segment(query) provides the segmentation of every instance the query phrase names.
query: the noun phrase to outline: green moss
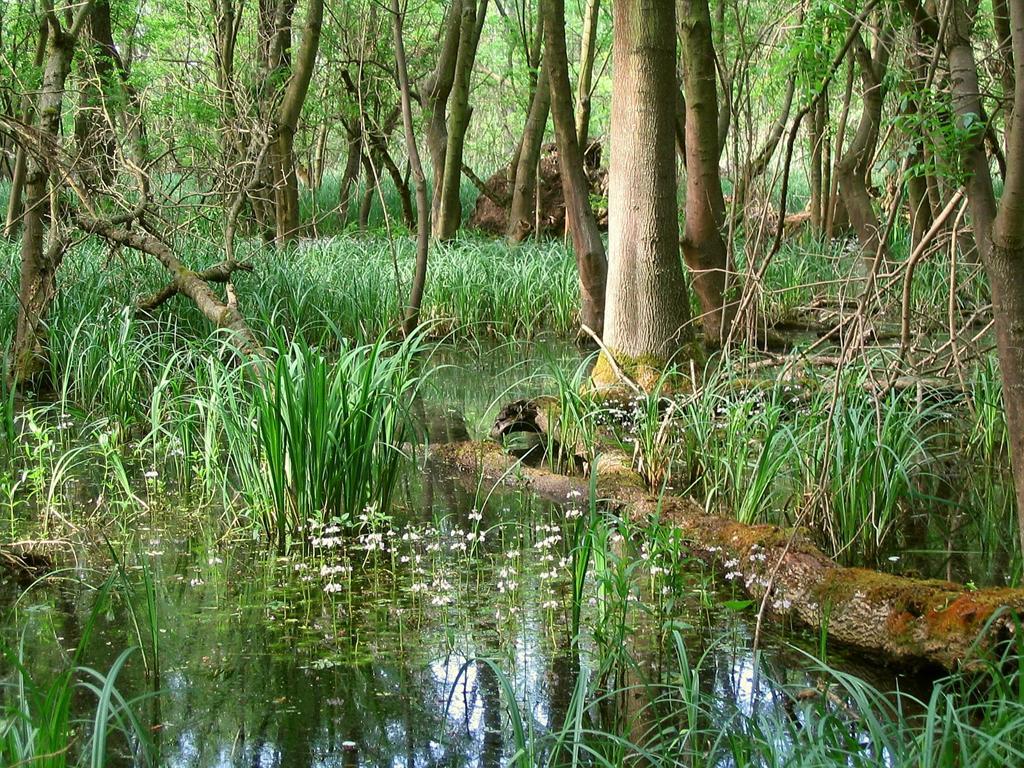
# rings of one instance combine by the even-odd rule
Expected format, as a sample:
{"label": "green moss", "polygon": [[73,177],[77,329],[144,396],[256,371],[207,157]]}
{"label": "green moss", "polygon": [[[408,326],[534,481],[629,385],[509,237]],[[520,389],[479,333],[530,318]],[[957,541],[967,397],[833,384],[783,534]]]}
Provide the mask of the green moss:
{"label": "green moss", "polygon": [[[631,389],[622,378],[621,373],[645,392],[659,391],[664,394],[691,392],[693,384],[688,364],[691,360],[699,370],[703,369],[704,351],[699,341],[692,340],[684,343],[672,360],[653,354],[633,356],[612,349],[602,351],[591,374],[591,382],[595,389],[603,394]],[[609,360],[609,351],[615,361]]]}

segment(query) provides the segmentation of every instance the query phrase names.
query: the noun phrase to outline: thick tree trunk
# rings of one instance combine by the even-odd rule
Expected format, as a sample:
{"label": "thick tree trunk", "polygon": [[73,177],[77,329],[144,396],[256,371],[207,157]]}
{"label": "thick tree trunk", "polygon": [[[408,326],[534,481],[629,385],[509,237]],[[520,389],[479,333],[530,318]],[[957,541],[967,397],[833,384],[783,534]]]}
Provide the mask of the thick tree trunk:
{"label": "thick tree trunk", "polygon": [[674,113],[676,49],[675,3],[644,0],[617,0],[613,7],[613,66],[615,74],[611,108],[611,144],[609,204],[609,267],[604,341],[607,349],[593,371],[594,384],[619,386],[617,367],[645,387],[652,386],[669,361],[694,352],[687,289],[679,258],[679,229],[677,216]]}
{"label": "thick tree trunk", "polygon": [[596,57],[596,45],[597,31],[600,9],[600,0],[586,0],[583,19],[575,111],[575,121],[578,145],[585,153],[589,139],[589,130],[591,111],[591,93],[593,86],[593,74]]}
{"label": "thick tree trunk", "polygon": [[[581,324],[600,337],[604,333],[606,290],[608,267],[604,245],[590,204],[588,180],[585,173],[583,155],[578,141],[572,106],[572,96],[568,70],[565,36],[565,0],[548,0],[545,4],[544,46],[551,96],[551,111],[558,153],[560,173],[566,209],[566,223],[572,237],[579,277],[581,300]],[[580,341],[587,341],[587,336],[581,332]]]}
{"label": "thick tree trunk", "polygon": [[727,305],[729,274],[726,245],[722,233],[725,211],[719,168],[718,111],[710,13],[707,0],[683,0],[680,4],[680,37],[682,41],[683,81],[686,109],[685,125],[686,195],[685,227],[682,245],[684,258],[691,275],[693,287],[701,304],[702,320],[706,341],[712,345],[721,344],[729,334],[732,316]]}
{"label": "thick tree trunk", "polygon": [[[49,170],[43,158],[51,156],[59,140],[66,80],[70,70],[75,44],[85,20],[90,13],[92,0],[86,0],[78,9],[69,30],[62,29],[51,6],[47,13],[50,28],[42,82],[35,111],[39,118],[38,129],[42,140],[54,146],[37,146],[38,153],[30,154],[26,167],[24,227],[21,251],[21,264],[16,329],[10,372],[12,383],[18,387],[30,386],[48,367],[47,334],[47,318],[56,290],[56,276],[64,254],[62,238],[51,233],[49,247],[44,243],[44,216],[49,204]],[[51,221],[51,229],[61,226],[57,221]]]}
{"label": "thick tree trunk", "polygon": [[516,243],[521,242],[534,228],[537,181],[537,172],[551,101],[548,68],[545,62],[542,66],[534,96],[524,129],[514,177],[513,193],[509,211],[509,217],[506,234],[509,242]]}

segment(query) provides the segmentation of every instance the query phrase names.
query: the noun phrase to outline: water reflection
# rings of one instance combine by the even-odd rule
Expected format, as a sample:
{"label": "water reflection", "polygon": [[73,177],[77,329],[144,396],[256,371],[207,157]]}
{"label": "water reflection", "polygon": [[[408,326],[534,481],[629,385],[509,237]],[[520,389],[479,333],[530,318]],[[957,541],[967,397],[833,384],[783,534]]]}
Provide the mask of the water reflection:
{"label": "water reflection", "polygon": [[[770,637],[758,656],[751,655],[747,618],[720,607],[731,593],[708,600],[700,575],[675,575],[672,615],[646,610],[662,589],[639,572],[620,646],[597,636],[599,606],[588,604],[583,617],[584,636],[577,648],[570,641],[568,555],[564,510],[525,494],[476,489],[413,467],[406,478],[394,523],[381,523],[358,540],[321,531],[318,538],[341,541],[278,558],[255,542],[221,530],[208,514],[189,527],[183,508],[156,512],[128,539],[114,543],[133,575],[144,562],[153,576],[159,627],[159,654],[153,654],[122,600],[105,613],[83,661],[94,669],[108,669],[125,646],[147,645],[149,669],[137,653],[121,676],[121,689],[132,696],[159,689],[163,694],[146,702],[146,713],[163,766],[253,768],[321,766],[503,766],[517,749],[508,714],[510,691],[527,730],[539,736],[562,727],[581,679],[589,690],[608,693],[579,715],[586,728],[614,729],[639,744],[687,728],[686,711],[660,684],[680,671],[667,626],[678,627],[690,660],[704,658],[698,686],[717,711],[702,715],[726,722],[736,713],[783,705],[779,686],[813,686],[809,660]],[[24,631],[33,667],[42,672],[63,662],[54,649],[77,647],[94,594],[80,584],[33,588],[0,634],[10,644]],[[494,405],[494,387],[480,388],[478,378],[454,369],[435,378],[434,392],[422,412],[444,407],[468,415],[468,426],[439,417],[430,439],[476,431]],[[846,668],[889,690],[896,683],[890,675],[840,659]],[[94,557],[99,572],[110,570],[102,552],[83,547],[83,563]],[[508,399],[530,393],[509,383]],[[121,744],[121,764],[129,764],[128,750]],[[615,653],[629,664],[609,665]]]}

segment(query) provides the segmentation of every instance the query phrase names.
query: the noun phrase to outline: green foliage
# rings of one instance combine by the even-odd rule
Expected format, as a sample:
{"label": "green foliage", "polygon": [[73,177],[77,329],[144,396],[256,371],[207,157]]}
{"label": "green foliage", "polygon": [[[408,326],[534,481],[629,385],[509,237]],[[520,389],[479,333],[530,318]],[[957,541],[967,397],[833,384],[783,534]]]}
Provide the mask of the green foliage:
{"label": "green foliage", "polygon": [[343,345],[333,361],[300,342],[277,348],[277,359],[266,380],[253,388],[250,402],[241,392],[228,399],[225,421],[231,457],[250,507],[262,511],[259,521],[266,534],[283,549],[288,537],[299,535],[309,522],[352,524],[363,514],[387,515],[404,456],[403,446],[408,426],[407,407],[418,383],[411,364],[421,342],[416,336],[400,344]]}
{"label": "green foliage", "polygon": [[[70,766],[102,768],[111,761],[110,738],[115,734],[123,736],[133,751],[138,765],[153,765],[152,752],[147,732],[137,718],[134,709],[139,701],[125,699],[117,687],[117,680],[134,649],[125,649],[104,674],[81,663],[97,622],[104,611],[112,582],[108,582],[98,593],[73,656],[64,668],[45,681],[34,678],[29,670],[28,649],[23,639],[15,650],[0,644],[0,650],[14,675],[0,683],[0,763],[10,766],[31,766],[35,768],[64,768]],[[74,700],[85,693],[91,694],[94,710],[90,722],[80,722],[73,716]]]}

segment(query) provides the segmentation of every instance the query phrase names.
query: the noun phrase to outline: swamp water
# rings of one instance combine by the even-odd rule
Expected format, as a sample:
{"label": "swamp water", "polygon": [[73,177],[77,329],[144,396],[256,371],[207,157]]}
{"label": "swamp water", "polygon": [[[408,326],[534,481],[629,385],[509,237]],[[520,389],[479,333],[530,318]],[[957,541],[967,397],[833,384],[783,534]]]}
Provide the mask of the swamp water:
{"label": "swamp water", "polygon": [[[700,659],[699,687],[723,722],[757,707],[782,709],[786,693],[816,687],[820,674],[813,656],[821,651],[816,636],[764,634],[757,654],[750,652],[756,610],[674,542],[670,530],[648,535],[589,509],[586,498],[555,504],[524,493],[447,476],[419,460],[410,462],[390,520],[368,519],[358,538],[330,525],[314,531],[313,546],[278,556],[250,535],[224,525],[220,511],[193,508],[186,496],[168,489],[161,498],[159,476],[147,482],[151,507],[120,530],[79,530],[71,568],[25,592],[0,582],[0,602],[6,622],[0,637],[11,648],[22,644],[27,665],[38,680],[64,665],[82,635],[98,584],[109,574],[113,558],[94,542],[106,534],[135,591],[134,611],[115,593],[84,653],[83,664],[105,672],[126,647],[140,646],[118,678],[118,688],[129,698],[157,691],[137,707],[155,745],[159,766],[502,766],[516,757],[520,727],[542,761],[570,712],[580,715],[583,729],[670,740],[685,728],[685,717],[661,694],[661,683],[681,677],[680,648],[693,666]],[[483,435],[496,408],[509,399],[545,390],[543,379],[523,381],[524,372],[541,369],[536,358],[571,361],[575,351],[555,348],[533,352],[529,364],[517,349],[437,358],[420,415],[432,440]],[[573,644],[573,557],[587,529],[600,537],[608,556],[592,565],[578,601],[580,638]],[[886,690],[918,687],[868,660],[837,657],[829,647],[828,662]],[[108,765],[132,764],[124,743],[114,742]],[[150,641],[145,608],[145,582],[149,580],[156,641]],[[86,717],[93,699],[81,694],[74,703]],[[592,692],[586,709],[574,706],[584,686]]]}

